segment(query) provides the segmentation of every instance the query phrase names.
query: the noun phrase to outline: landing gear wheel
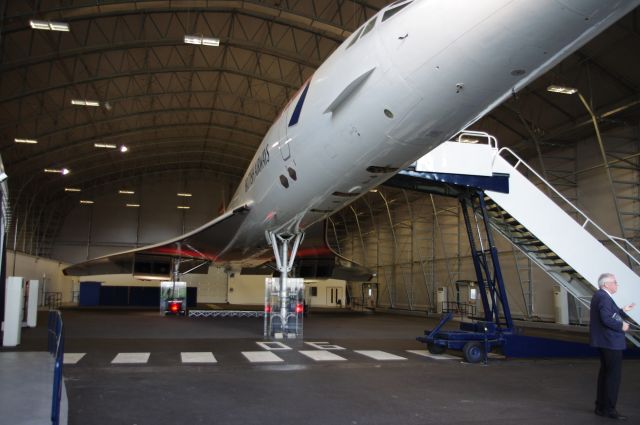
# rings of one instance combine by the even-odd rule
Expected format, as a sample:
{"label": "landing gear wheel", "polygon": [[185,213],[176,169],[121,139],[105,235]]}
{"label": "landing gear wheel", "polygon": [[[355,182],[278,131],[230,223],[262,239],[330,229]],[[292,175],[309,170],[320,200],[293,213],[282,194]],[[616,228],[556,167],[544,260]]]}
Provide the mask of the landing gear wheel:
{"label": "landing gear wheel", "polygon": [[481,361],[484,357],[484,348],[480,342],[467,342],[463,348],[463,353],[465,361],[469,363],[477,363]]}
{"label": "landing gear wheel", "polygon": [[427,345],[428,351],[432,354],[441,354],[445,352],[447,347],[445,346],[436,344],[432,342],[428,342]]}

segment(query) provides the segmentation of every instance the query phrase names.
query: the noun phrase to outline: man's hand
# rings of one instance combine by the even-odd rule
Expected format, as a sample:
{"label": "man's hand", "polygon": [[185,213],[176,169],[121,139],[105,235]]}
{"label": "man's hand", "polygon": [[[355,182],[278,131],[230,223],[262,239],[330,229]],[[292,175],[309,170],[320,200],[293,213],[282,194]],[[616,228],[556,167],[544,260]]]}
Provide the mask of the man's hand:
{"label": "man's hand", "polygon": [[635,307],[635,303],[632,303],[628,305],[623,308],[623,311],[627,312],[631,310]]}
{"label": "man's hand", "polygon": [[630,326],[629,325],[627,322],[623,322],[622,330],[625,332],[627,332],[628,331]]}

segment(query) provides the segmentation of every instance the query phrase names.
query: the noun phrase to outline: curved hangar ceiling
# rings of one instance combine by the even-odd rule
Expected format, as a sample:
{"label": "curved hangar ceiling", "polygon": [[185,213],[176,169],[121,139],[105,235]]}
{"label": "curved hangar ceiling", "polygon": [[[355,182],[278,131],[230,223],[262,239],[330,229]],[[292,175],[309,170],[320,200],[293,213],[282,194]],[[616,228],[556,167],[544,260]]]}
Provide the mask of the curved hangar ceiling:
{"label": "curved hangar ceiling", "polygon": [[[242,1],[116,1],[28,2],[15,0],[5,5],[2,33],[2,65],[0,73],[0,125],[2,129],[2,153],[13,191],[27,180],[41,191],[61,196],[64,185],[87,189],[117,179],[126,179],[158,171],[205,170],[234,181],[240,179],[264,134],[286,101],[353,29],[387,2],[383,1],[332,2],[322,1],[272,2]],[[71,171],[64,179],[45,175],[43,169]],[[34,140],[37,144],[14,142]]]}
{"label": "curved hangar ceiling", "polygon": [[[170,1],[8,0],[2,7],[0,86],[0,145],[15,209],[30,212],[21,225],[36,228],[44,216],[34,205],[45,206],[59,216],[57,222],[75,205],[65,195],[64,188],[79,188],[92,195],[160,173],[171,173],[186,178],[205,176],[238,184],[261,139],[286,102],[321,63],[355,29],[391,1],[379,0],[278,0],[211,1],[203,0]],[[522,150],[533,149],[534,145],[564,143],[589,135],[588,117],[579,102],[545,92],[548,84],[555,82],[573,85],[588,93],[599,113],[626,119],[637,109],[640,80],[640,64],[634,59],[638,40],[638,9],[476,125],[496,134],[503,145],[520,143]],[[58,227],[46,225],[47,233],[55,234]]]}

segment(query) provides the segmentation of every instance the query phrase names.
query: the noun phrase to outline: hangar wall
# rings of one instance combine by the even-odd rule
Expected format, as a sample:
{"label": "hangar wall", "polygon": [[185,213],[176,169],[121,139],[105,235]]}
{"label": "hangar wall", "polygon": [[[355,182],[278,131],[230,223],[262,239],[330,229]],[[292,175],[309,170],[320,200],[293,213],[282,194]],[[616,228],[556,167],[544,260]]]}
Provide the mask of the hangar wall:
{"label": "hangar wall", "polygon": [[[60,293],[62,304],[72,304],[78,301],[74,298],[79,290],[80,283],[85,281],[100,282],[107,286],[147,286],[151,287],[160,285],[157,281],[142,281],[135,279],[130,274],[106,275],[99,275],[83,277],[74,277],[64,276],[61,270],[69,264],[53,260],[34,256],[19,252],[15,258],[15,272],[14,268],[14,251],[7,251],[7,274],[23,277],[27,280],[40,280],[42,291]],[[265,276],[251,275],[229,274],[223,267],[211,266],[206,274],[192,274],[183,276],[182,280],[186,282],[188,287],[197,287],[197,303],[223,303],[251,305],[264,305],[264,283]],[[305,281],[306,296],[308,304],[315,307],[338,307],[345,305],[345,281],[329,279],[327,280],[311,280]],[[329,300],[327,292],[333,288],[336,295],[340,295],[341,305]],[[316,287],[315,291],[311,292],[311,287]]]}
{"label": "hangar wall", "polygon": [[[139,184],[113,188],[93,197],[81,192],[76,194],[71,201],[78,204],[66,218],[56,239],[51,257],[71,264],[100,256],[166,240],[194,229],[219,215],[219,211],[230,192],[229,185],[210,176],[205,175],[199,180],[190,180],[186,187],[178,176],[166,175],[144,181]],[[133,195],[118,194],[118,189],[126,189],[136,191]],[[89,205],[80,205],[79,199],[91,199],[96,203]],[[140,204],[140,208],[126,207],[126,203]],[[180,193],[191,193],[192,197],[181,197],[176,195]],[[187,210],[177,208],[178,205],[191,207]]]}

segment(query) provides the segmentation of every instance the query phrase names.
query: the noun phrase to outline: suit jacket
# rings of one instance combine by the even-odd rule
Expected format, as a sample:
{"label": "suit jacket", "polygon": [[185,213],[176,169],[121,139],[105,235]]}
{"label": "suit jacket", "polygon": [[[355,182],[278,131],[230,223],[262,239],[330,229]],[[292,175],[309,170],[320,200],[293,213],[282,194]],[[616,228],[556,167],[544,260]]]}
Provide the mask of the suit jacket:
{"label": "suit jacket", "polygon": [[619,308],[609,294],[603,289],[599,289],[593,295],[590,306],[590,345],[594,347],[618,350],[624,350],[626,347],[625,333],[622,329],[623,323],[623,319],[627,317],[623,310]]}

